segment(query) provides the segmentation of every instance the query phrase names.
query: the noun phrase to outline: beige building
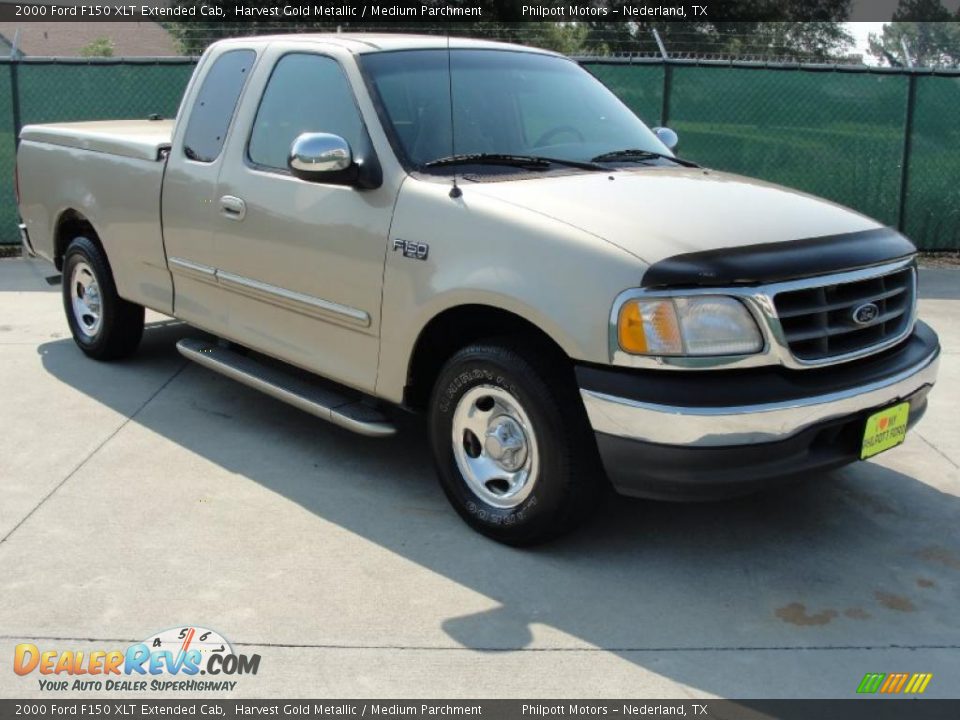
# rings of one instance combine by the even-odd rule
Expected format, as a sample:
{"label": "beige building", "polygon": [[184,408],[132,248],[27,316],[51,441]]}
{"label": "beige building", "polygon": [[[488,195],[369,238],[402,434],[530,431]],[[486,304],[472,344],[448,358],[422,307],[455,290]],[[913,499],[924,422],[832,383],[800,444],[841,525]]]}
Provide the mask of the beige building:
{"label": "beige building", "polygon": [[80,57],[82,49],[99,40],[106,39],[111,42],[113,57],[179,56],[176,40],[160,24],[151,21],[135,22],[51,22],[0,22],[0,56],[9,55],[15,46],[19,56],[44,57]]}

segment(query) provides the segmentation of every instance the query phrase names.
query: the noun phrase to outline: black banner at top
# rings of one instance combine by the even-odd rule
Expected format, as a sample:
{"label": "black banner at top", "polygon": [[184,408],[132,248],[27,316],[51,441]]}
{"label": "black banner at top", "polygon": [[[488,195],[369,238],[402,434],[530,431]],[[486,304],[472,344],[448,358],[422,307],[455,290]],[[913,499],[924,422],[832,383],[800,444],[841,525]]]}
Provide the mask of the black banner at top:
{"label": "black banner at top", "polygon": [[745,22],[768,21],[803,22],[887,21],[895,19],[918,21],[960,20],[960,0],[931,0],[922,4],[905,0],[698,0],[691,2],[684,0],[361,0],[266,0],[151,0],[147,2],[67,0],[49,0],[49,2],[7,3],[0,5],[0,20],[21,22],[50,21],[122,21],[273,22],[280,21],[312,23],[329,22],[350,24],[404,22],[478,22]]}

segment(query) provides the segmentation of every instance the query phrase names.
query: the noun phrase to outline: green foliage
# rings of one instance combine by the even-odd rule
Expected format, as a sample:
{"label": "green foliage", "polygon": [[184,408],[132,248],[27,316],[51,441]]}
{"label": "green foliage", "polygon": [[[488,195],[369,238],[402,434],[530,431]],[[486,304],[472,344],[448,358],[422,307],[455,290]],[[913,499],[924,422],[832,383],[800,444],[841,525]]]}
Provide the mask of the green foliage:
{"label": "green foliage", "polygon": [[567,23],[543,23],[537,37],[531,44],[568,55],[575,55],[583,52],[589,28],[581,24]]}
{"label": "green foliage", "polygon": [[780,21],[758,22],[673,23],[663,22],[631,24],[593,23],[584,45],[587,50],[596,54],[606,52],[643,52],[652,50],[651,31],[655,29],[663,40],[669,54],[673,56],[730,56],[799,57],[812,61],[824,61],[841,57],[852,47],[853,39],[839,21],[792,22]]}
{"label": "green foliage", "polygon": [[94,40],[79,50],[80,57],[112,57],[114,54],[114,46],[112,40],[106,37],[102,37]]}
{"label": "green foliage", "polygon": [[905,66],[911,63],[904,57],[903,44],[907,46],[913,66],[922,67],[960,67],[960,21],[960,9],[955,17],[937,0],[901,0],[893,18],[894,22],[885,25],[880,35],[871,34],[869,41],[869,51],[877,59],[891,66]]}
{"label": "green foliage", "polygon": [[[852,39],[841,24],[849,15],[851,0],[727,0],[722,11],[748,13],[761,19],[753,22],[531,22],[513,23],[493,21],[478,23],[460,23],[390,22],[389,31],[487,38],[542,47],[569,54],[646,53],[657,50],[650,31],[656,27],[671,53],[685,54],[764,55],[773,57],[796,56],[812,60],[824,60],[840,57],[852,44]],[[283,32],[361,32],[370,28],[363,23],[305,20],[281,17],[276,19],[238,23],[197,19],[165,23],[186,54],[199,54],[212,42],[220,38]],[[519,0],[480,0],[485,18],[503,17],[515,10]],[[233,0],[173,0],[179,6],[220,5],[227,14],[233,10]],[[423,0],[424,5],[455,5],[458,0]],[[631,4],[633,0],[610,0],[611,9]],[[265,0],[260,7],[277,7],[283,4],[278,0]]]}

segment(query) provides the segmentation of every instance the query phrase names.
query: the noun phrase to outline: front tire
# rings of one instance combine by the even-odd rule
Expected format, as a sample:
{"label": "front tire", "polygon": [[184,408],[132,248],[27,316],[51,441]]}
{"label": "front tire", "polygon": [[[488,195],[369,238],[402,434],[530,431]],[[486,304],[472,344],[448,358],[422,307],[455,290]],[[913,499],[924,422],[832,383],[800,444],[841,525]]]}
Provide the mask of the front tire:
{"label": "front tire", "polygon": [[122,299],[118,294],[106,257],[97,244],[84,236],[72,239],[64,255],[62,290],[65,313],[75,342],[86,355],[97,360],[112,360],[130,356],[140,344],[144,326],[144,307]]}
{"label": "front tire", "polygon": [[506,341],[477,343],[460,350],[446,363],[435,385],[430,404],[429,427],[434,458],[445,494],[462,518],[478,532],[509,545],[529,545],[549,540],[574,528],[590,514],[603,482],[592,433],[567,361],[550,347]]}

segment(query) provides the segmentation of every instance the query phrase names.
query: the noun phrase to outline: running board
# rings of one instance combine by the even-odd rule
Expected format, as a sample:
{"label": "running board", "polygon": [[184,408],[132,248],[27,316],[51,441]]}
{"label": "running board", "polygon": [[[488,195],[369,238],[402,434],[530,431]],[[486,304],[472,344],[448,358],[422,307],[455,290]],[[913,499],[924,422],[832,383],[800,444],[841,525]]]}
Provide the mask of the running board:
{"label": "running board", "polygon": [[263,364],[254,359],[220,346],[213,342],[194,339],[182,339],[177,344],[178,351],[188,359],[317,417],[359,434],[374,437],[385,437],[395,434],[396,428],[381,412],[357,400],[311,383],[277,368]]}

